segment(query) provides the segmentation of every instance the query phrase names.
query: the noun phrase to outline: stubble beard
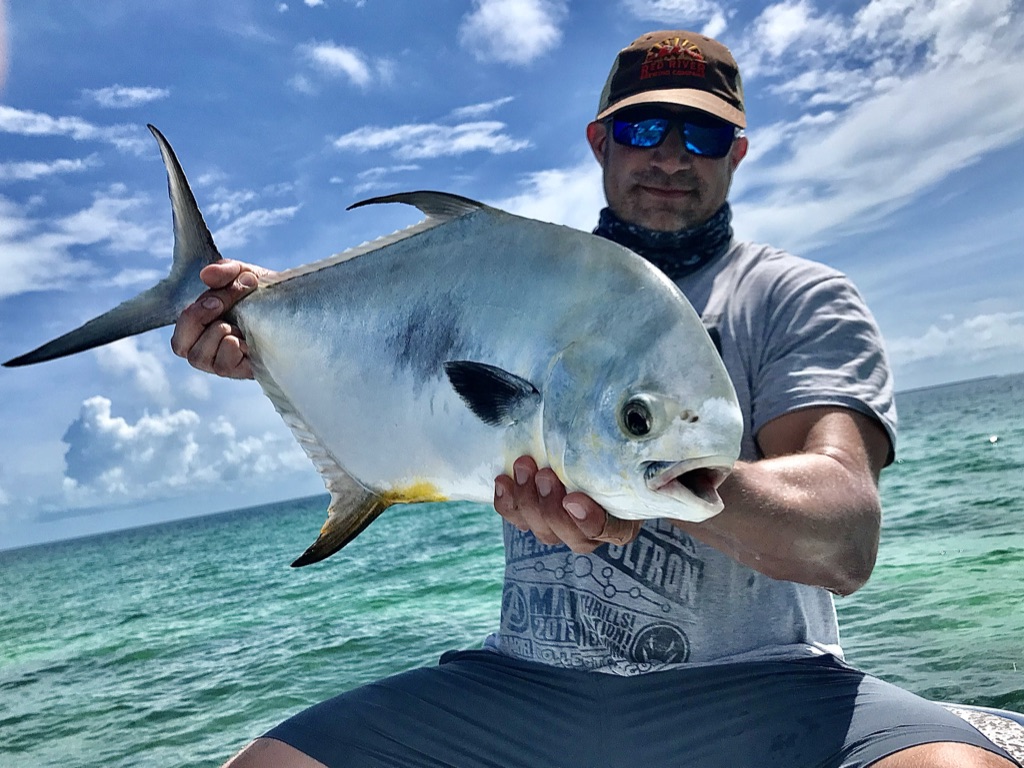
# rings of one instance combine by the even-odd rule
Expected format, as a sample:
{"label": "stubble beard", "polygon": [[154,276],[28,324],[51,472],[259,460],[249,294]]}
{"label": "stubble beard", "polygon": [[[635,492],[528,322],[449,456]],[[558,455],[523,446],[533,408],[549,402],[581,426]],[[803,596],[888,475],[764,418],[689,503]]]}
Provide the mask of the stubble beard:
{"label": "stubble beard", "polygon": [[[691,228],[705,222],[714,212],[705,212],[707,196],[706,186],[694,175],[681,172],[670,176],[656,170],[648,169],[638,173],[632,178],[629,197],[632,202],[630,221],[656,231],[672,232]],[[672,190],[683,192],[681,196],[660,198],[647,189]]]}

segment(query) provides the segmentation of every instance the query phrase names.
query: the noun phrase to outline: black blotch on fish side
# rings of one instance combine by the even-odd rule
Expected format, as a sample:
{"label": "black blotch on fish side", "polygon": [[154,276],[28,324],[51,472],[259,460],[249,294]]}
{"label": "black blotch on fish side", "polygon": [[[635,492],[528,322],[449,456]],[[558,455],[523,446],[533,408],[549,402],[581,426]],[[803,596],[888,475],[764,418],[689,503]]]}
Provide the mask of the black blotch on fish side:
{"label": "black blotch on fish side", "polygon": [[540,393],[531,382],[495,366],[471,361],[450,361],[443,364],[445,371],[453,387],[468,406],[482,421],[493,426],[509,426],[516,423],[540,403]]}
{"label": "black blotch on fish side", "polygon": [[435,376],[439,366],[451,357],[459,339],[460,312],[457,308],[457,301],[447,299],[429,303],[421,302],[409,310],[407,322],[396,331],[389,341],[400,364],[413,371],[418,382],[429,380]]}

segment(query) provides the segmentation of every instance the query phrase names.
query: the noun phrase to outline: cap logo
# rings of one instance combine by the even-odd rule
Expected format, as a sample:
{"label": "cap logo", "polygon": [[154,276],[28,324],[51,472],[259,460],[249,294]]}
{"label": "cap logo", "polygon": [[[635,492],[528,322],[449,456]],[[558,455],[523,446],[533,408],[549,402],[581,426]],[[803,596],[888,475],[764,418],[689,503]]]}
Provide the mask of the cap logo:
{"label": "cap logo", "polygon": [[640,79],[644,80],[653,77],[673,75],[704,77],[706,69],[705,59],[698,46],[685,38],[675,37],[661,41],[650,48],[641,67]]}

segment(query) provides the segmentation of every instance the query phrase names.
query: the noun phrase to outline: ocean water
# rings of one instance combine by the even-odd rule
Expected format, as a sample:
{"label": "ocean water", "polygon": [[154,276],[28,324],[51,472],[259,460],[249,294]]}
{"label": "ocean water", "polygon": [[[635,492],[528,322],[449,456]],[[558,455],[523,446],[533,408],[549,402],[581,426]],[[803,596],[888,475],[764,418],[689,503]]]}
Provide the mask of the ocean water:
{"label": "ocean water", "polygon": [[[500,522],[492,509],[472,504],[421,505],[390,510],[341,554],[318,566],[292,570],[287,564],[310,543],[323,519],[326,498],[316,498],[0,553],[0,766],[205,766],[218,764],[256,735],[293,712],[350,687],[420,664],[433,663],[446,648],[475,646],[497,623],[502,567]],[[838,602],[846,657],[859,667],[933,699],[1024,710],[1024,374],[903,393],[899,398],[902,434],[896,463],[883,474],[884,528],[878,567],[867,587]]]}

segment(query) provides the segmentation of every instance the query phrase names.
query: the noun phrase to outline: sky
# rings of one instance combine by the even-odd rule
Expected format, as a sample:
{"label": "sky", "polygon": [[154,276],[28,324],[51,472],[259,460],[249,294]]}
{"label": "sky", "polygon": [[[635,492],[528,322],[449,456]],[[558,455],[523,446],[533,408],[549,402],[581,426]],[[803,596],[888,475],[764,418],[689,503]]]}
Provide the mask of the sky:
{"label": "sky", "polygon": [[[591,230],[602,205],[600,175],[583,137],[616,51],[649,30],[682,28],[712,34],[732,49],[744,74],[750,147],[731,192],[736,234],[830,264],[852,276],[885,334],[899,390],[1024,370],[1024,16],[1020,0],[729,0],[234,0],[88,1],[0,0],[0,361],[21,354],[147,288],[168,271],[172,241],[164,171],[146,123],[156,124],[174,145],[223,256],[279,268],[310,262],[418,221],[418,212],[396,205],[344,211],[354,201],[391,192],[430,188],[457,193],[525,215]],[[322,482],[255,383],[219,380],[196,372],[170,353],[168,328],[64,360],[0,372],[0,549],[323,492]]]}

